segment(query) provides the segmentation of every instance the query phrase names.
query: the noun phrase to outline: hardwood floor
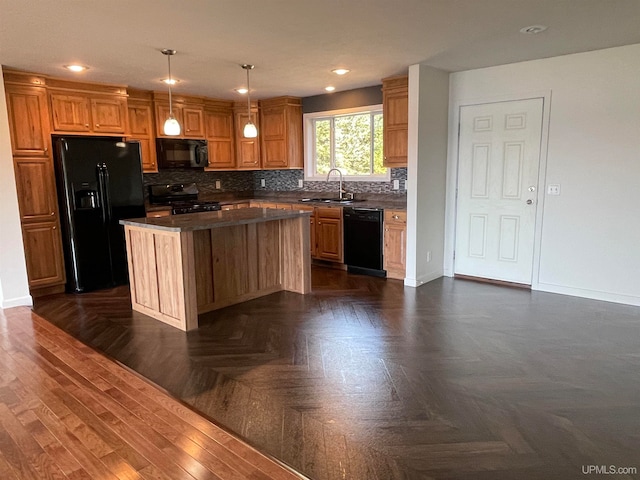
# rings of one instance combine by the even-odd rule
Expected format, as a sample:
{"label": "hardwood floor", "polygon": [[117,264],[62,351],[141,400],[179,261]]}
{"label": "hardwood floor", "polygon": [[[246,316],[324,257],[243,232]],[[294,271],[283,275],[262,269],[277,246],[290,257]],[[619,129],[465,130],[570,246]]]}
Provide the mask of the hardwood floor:
{"label": "hardwood floor", "polygon": [[79,342],[30,311],[26,306],[0,312],[0,476],[1,480],[18,479],[233,479],[293,480],[300,478],[201,417],[144,380]]}
{"label": "hardwood floor", "polygon": [[[440,279],[416,289],[402,287],[402,282],[354,275],[338,270],[313,268],[313,293],[305,296],[282,292],[200,316],[200,328],[187,334],[130,310],[126,288],[81,295],[55,295],[36,302],[35,311],[83,342],[123,363],[255,446],[315,480],[350,479],[584,479],[583,468],[594,465],[640,468],[640,308],[460,280]],[[619,478],[638,478],[637,473],[615,475]]]}

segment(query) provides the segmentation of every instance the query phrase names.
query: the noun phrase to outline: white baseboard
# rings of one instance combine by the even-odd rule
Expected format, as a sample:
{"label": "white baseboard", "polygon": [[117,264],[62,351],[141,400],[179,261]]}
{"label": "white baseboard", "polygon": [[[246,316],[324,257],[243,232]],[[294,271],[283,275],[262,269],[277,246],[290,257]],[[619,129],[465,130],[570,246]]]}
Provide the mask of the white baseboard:
{"label": "white baseboard", "polygon": [[442,277],[443,275],[441,271],[436,271],[432,272],[429,272],[425,274],[420,276],[416,279],[412,279],[407,277],[404,280],[404,285],[411,287],[418,287],[422,285],[438,278]]}
{"label": "white baseboard", "polygon": [[7,299],[3,299],[2,303],[0,307],[4,309],[21,306],[32,306],[33,304],[32,296],[28,295],[26,296],[20,297]]}
{"label": "white baseboard", "polygon": [[636,296],[589,290],[543,283],[538,283],[535,287],[531,286],[533,290],[567,295],[596,300],[605,301],[636,306],[640,306],[640,297]]}

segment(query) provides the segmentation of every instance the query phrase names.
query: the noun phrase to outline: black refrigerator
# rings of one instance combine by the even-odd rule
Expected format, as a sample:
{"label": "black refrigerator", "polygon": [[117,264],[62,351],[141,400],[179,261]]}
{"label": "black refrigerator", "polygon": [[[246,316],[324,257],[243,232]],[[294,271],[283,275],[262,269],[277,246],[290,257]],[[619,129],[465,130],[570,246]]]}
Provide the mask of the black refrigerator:
{"label": "black refrigerator", "polygon": [[119,138],[95,137],[55,137],[55,167],[62,227],[68,291],[79,293],[128,283],[128,273],[124,229],[119,223],[120,219],[145,217],[145,211],[139,142],[126,142]]}

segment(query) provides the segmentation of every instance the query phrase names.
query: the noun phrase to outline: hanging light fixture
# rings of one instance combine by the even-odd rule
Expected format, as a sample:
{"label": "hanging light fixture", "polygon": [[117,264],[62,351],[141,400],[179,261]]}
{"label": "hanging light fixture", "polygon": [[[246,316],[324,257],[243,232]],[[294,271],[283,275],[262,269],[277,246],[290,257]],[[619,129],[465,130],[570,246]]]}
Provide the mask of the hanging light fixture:
{"label": "hanging light fixture", "polygon": [[170,49],[163,49],[162,53],[167,56],[168,62],[168,80],[167,82],[169,90],[169,116],[164,124],[163,130],[165,135],[172,136],[176,136],[181,134],[181,128],[179,123],[174,116],[172,110],[172,99],[171,82],[172,78],[171,73],[171,66],[170,59],[177,51]]}
{"label": "hanging light fixture", "polygon": [[256,127],[251,121],[251,114],[250,93],[249,74],[249,70],[253,69],[254,65],[247,64],[243,64],[242,68],[246,70],[247,74],[247,95],[248,117],[248,123],[244,126],[243,134],[245,138],[253,138],[257,137],[258,132]]}

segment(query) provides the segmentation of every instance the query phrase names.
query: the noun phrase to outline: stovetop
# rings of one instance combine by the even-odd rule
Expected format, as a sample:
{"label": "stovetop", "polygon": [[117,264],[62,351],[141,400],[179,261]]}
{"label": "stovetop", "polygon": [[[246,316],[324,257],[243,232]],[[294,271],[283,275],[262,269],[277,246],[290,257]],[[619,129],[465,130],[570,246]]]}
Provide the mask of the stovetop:
{"label": "stovetop", "polygon": [[215,211],[221,209],[219,202],[198,200],[198,191],[196,183],[187,183],[185,184],[157,184],[148,186],[149,198],[149,202],[154,205],[166,205],[172,207],[172,214],[181,214],[198,212]]}
{"label": "stovetop", "polygon": [[203,201],[193,200],[191,201],[183,201],[171,202],[172,214],[182,214],[200,212],[214,211],[221,210],[219,202],[211,201]]}

